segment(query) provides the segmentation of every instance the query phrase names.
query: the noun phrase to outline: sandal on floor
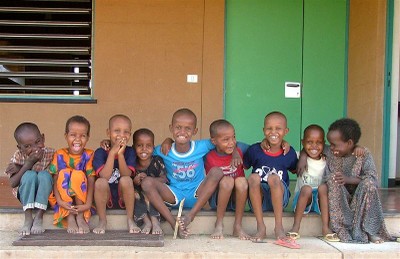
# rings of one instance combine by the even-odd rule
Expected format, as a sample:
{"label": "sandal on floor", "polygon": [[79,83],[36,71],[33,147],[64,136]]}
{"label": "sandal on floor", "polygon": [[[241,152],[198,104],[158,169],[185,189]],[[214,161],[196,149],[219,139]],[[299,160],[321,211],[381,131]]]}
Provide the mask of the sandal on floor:
{"label": "sandal on floor", "polygon": [[297,242],[293,239],[289,237],[285,237],[283,238],[278,238],[274,243],[274,244],[289,248],[294,249],[299,249],[300,247],[300,245],[296,243]]}
{"label": "sandal on floor", "polygon": [[340,242],[340,240],[337,235],[336,233],[329,233],[331,234],[326,234],[323,239],[326,241],[331,242]]}
{"label": "sandal on floor", "polygon": [[288,232],[287,231],[286,236],[291,238],[295,240],[299,239],[301,237],[299,233],[295,232]]}

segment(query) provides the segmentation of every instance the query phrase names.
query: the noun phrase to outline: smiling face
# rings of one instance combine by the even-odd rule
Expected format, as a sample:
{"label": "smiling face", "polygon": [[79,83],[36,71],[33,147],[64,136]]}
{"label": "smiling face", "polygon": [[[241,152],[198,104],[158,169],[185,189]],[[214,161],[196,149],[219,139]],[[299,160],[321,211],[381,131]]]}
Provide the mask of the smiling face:
{"label": "smiling face", "polygon": [[120,143],[122,139],[126,141],[123,142],[127,143],[129,140],[131,136],[131,122],[127,119],[123,117],[114,117],[110,122],[109,128],[107,130],[107,135],[110,139],[111,143],[111,147],[113,147],[116,143]]}
{"label": "smiling face", "polygon": [[324,142],[325,144],[324,137],[324,132],[320,130],[315,128],[311,128],[306,131],[304,138],[302,141],[303,146],[305,151],[310,158],[316,159],[320,159],[324,148]]}
{"label": "smiling face", "polygon": [[330,144],[330,148],[332,152],[335,156],[340,157],[350,156],[352,153],[355,146],[353,140],[349,138],[348,142],[343,140],[341,132],[338,130],[330,130],[327,135],[327,138]]}
{"label": "smiling face", "polygon": [[29,156],[31,153],[41,149],[44,148],[44,143],[45,137],[44,139],[44,134],[40,134],[37,130],[26,129],[24,130],[18,134],[18,143],[17,147],[24,155]]}
{"label": "smiling face", "polygon": [[185,113],[182,113],[178,114],[173,118],[172,123],[170,126],[170,131],[174,140],[176,145],[185,146],[189,144],[192,138],[197,132],[196,123],[196,119],[192,115]]}
{"label": "smiling face", "polygon": [[86,124],[77,122],[71,122],[68,127],[68,131],[69,132],[65,133],[65,138],[67,142],[68,146],[69,153],[72,154],[78,155],[83,153],[85,147],[89,139],[88,130],[88,128]]}
{"label": "smiling face", "polygon": [[217,133],[216,136],[211,138],[212,143],[216,146],[216,150],[218,153],[225,154],[232,154],[236,145],[236,141],[235,132],[234,128],[231,126],[221,126],[217,129]]}
{"label": "smiling face", "polygon": [[134,141],[134,148],[136,152],[137,156],[140,161],[147,161],[151,159],[152,157],[153,152],[154,148],[154,139],[150,136],[147,134],[140,134]]}
{"label": "smiling face", "polygon": [[268,141],[271,148],[276,147],[274,148],[281,147],[281,146],[284,136],[288,133],[289,129],[287,128],[287,124],[286,119],[283,115],[274,113],[274,114],[267,115],[264,122],[264,127],[263,129],[264,135]]}

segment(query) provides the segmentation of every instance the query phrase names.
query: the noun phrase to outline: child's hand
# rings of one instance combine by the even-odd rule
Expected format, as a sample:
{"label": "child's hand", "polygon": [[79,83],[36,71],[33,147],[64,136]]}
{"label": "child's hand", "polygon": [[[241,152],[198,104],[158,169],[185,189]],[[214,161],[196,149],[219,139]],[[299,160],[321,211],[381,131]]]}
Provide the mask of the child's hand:
{"label": "child's hand", "polygon": [[77,214],[81,212],[83,212],[89,210],[91,206],[88,205],[90,204],[83,204],[81,205],[76,205],[72,206],[72,210]]}
{"label": "child's hand", "polygon": [[161,147],[161,152],[165,155],[167,155],[169,152],[172,146],[173,142],[174,141],[170,138],[167,138],[162,142]]}
{"label": "child's hand", "polygon": [[142,173],[144,172],[138,174],[134,177],[134,181],[133,179],[135,185],[140,185],[142,181],[145,177],[147,177],[146,173]]}
{"label": "child's hand", "polygon": [[237,149],[238,148],[234,148],[232,155],[231,166],[235,168],[236,168],[240,165],[244,163],[243,162],[242,158],[239,153]]}
{"label": "child's hand", "polygon": [[119,146],[119,149],[117,153],[119,155],[123,155],[127,145],[127,140],[126,138],[123,138],[119,141],[119,145],[116,146]]}
{"label": "child's hand", "polygon": [[76,214],[77,214],[77,212],[74,207],[74,206],[69,204],[68,202],[62,201],[57,201],[57,204],[61,207],[69,211],[71,212],[69,213]]}
{"label": "child's hand", "polygon": [[281,146],[283,150],[283,155],[285,155],[289,152],[290,148],[290,144],[286,141],[284,140],[282,140],[282,142]]}
{"label": "child's hand", "polygon": [[270,146],[268,141],[265,137],[261,143],[261,147],[264,151],[269,152],[270,150]]}
{"label": "child's hand", "polygon": [[41,147],[40,149],[35,150],[37,151],[32,151],[28,157],[27,160],[28,162],[32,163],[32,165],[36,163],[38,161],[43,157],[44,151]]}
{"label": "child's hand", "polygon": [[103,139],[100,143],[100,147],[107,151],[109,151],[111,146],[111,141],[108,139]]}
{"label": "child's hand", "polygon": [[342,172],[337,172],[335,173],[334,174],[333,179],[336,183],[340,185],[344,185],[346,182],[347,177],[345,175],[344,176]]}
{"label": "child's hand", "polygon": [[366,151],[364,147],[361,147],[356,145],[353,151],[352,155],[356,156],[357,157],[362,157],[364,156]]}

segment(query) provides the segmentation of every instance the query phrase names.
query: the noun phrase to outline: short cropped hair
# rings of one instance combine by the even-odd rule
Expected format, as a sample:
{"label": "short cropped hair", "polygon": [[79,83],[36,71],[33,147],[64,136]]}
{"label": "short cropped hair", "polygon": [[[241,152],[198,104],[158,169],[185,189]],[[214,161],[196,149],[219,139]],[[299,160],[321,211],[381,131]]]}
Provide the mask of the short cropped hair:
{"label": "short cropped hair", "polygon": [[141,128],[137,130],[133,133],[133,145],[135,145],[139,137],[143,135],[146,135],[152,138],[153,144],[154,146],[154,134],[150,129],[146,128]]}
{"label": "short cropped hair", "polygon": [[172,125],[177,116],[182,115],[188,115],[193,117],[194,118],[195,126],[197,125],[197,117],[193,111],[187,108],[181,108],[174,112],[173,116],[172,117],[172,123],[171,121]]}
{"label": "short cropped hair", "polygon": [[71,123],[75,123],[84,124],[87,128],[87,134],[89,137],[90,133],[90,124],[88,120],[84,117],[80,115],[76,115],[71,117],[67,120],[65,127],[65,134],[69,133],[69,127]]}
{"label": "short cropped hair", "polygon": [[308,126],[304,129],[303,134],[304,138],[308,132],[309,131],[313,130],[317,130],[321,132],[325,139],[325,133],[324,129],[320,126],[316,124],[312,124]]}
{"label": "short cropped hair", "polygon": [[273,111],[269,113],[265,116],[264,121],[264,125],[268,117],[273,116],[271,115],[275,115],[283,117],[287,125],[287,117],[281,112],[277,111]]}
{"label": "short cropped hair", "polygon": [[132,123],[129,117],[123,114],[115,114],[117,115],[113,115],[109,120],[109,128],[111,128],[111,125],[113,121],[114,120],[118,118],[121,118],[127,120],[129,123],[131,127],[132,125]]}
{"label": "short cropped hair", "polygon": [[331,131],[337,130],[341,133],[342,139],[345,142],[351,139],[354,143],[355,146],[358,142],[361,136],[361,130],[359,125],[354,119],[348,118],[343,118],[337,120],[331,124],[328,130]]}
{"label": "short cropped hair", "polygon": [[216,137],[218,133],[218,129],[221,127],[233,127],[233,125],[228,121],[224,119],[220,119],[213,121],[210,125],[209,129],[210,133],[210,137],[212,138]]}
{"label": "short cropped hair", "polygon": [[19,142],[19,138],[21,134],[25,131],[31,131],[36,133],[39,135],[41,134],[39,129],[37,125],[31,122],[24,122],[20,124],[19,124],[15,130],[14,133],[14,137],[17,142]]}

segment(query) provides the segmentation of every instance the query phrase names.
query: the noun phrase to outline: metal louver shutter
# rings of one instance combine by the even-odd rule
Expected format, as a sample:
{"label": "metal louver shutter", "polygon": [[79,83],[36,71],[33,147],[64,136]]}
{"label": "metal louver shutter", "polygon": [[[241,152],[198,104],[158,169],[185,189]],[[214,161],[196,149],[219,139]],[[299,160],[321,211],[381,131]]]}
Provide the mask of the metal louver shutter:
{"label": "metal louver shutter", "polygon": [[91,85],[91,50],[92,16],[92,0],[45,0],[41,1],[31,0],[20,0],[16,1],[0,0],[0,98],[12,96],[24,98],[47,97],[66,97],[91,96],[92,92]]}

